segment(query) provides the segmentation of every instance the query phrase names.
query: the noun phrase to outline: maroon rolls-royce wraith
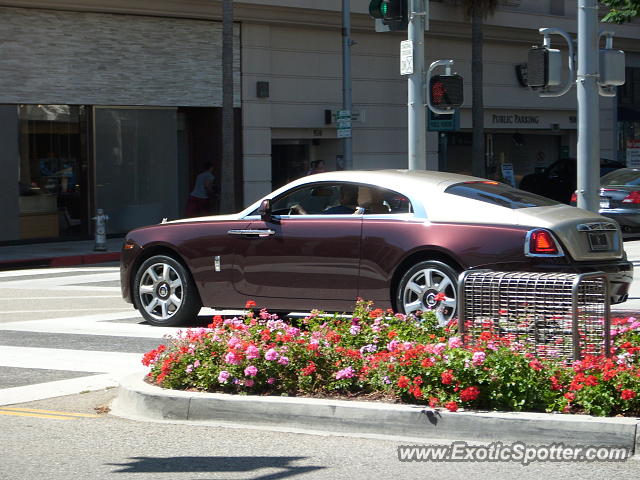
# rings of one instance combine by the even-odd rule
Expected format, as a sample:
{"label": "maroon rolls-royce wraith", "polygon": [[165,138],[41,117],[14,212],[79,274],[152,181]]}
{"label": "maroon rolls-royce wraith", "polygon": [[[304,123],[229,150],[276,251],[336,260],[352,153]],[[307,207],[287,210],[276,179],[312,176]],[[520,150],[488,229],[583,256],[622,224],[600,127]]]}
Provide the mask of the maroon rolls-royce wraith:
{"label": "maroon rolls-royce wraith", "polygon": [[137,308],[148,322],[155,325],[177,325],[194,317],[202,306],[217,308],[243,308],[249,298],[272,311],[317,310],[349,312],[358,297],[374,301],[378,306],[406,313],[433,308],[442,323],[455,316],[457,279],[462,270],[484,268],[507,271],[607,272],[610,282],[612,303],[625,301],[634,268],[626,259],[619,226],[609,219],[492,181],[467,176],[427,171],[386,170],[382,171],[344,171],[323,173],[301,178],[281,188],[237,214],[176,220],[133,230],[126,236],[121,259],[121,280],[123,296]]}

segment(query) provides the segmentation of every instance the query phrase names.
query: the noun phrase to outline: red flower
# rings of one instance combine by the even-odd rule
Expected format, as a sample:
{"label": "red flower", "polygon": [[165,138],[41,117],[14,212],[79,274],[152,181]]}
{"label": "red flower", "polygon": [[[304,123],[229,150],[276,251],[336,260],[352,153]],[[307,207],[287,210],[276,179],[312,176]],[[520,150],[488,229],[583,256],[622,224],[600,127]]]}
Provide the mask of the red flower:
{"label": "red flower", "polygon": [[442,292],[440,292],[436,294],[434,298],[434,301],[439,302],[446,300],[446,295]]}
{"label": "red flower", "polygon": [[452,401],[448,402],[444,405],[449,411],[454,412],[458,410],[458,405],[455,401]]}
{"label": "red flower", "polygon": [[384,312],[381,308],[377,308],[373,310],[369,314],[371,318],[376,318],[381,316],[385,313]]}
{"label": "red flower", "polygon": [[571,392],[568,392],[564,394],[564,397],[571,402],[571,401],[575,400],[575,394]]}
{"label": "red flower", "polygon": [[445,370],[441,375],[441,380],[443,384],[447,385],[452,383],[454,379],[454,377],[451,370]]}
{"label": "red flower", "polygon": [[508,311],[505,309],[499,309],[498,312],[499,315],[504,315],[508,314]]}
{"label": "red flower", "polygon": [[316,371],[316,366],[314,362],[309,362],[309,364],[305,367],[301,371],[304,376],[308,376],[312,374]]}
{"label": "red flower", "polygon": [[422,390],[417,386],[412,386],[411,388],[410,386],[409,392],[417,399],[421,399],[423,395]]}
{"label": "red flower", "polygon": [[599,384],[597,377],[594,376],[594,375],[590,375],[585,378],[585,385],[590,386],[595,386]]}
{"label": "red flower", "polygon": [[413,380],[413,383],[416,385],[421,385],[423,382],[423,380],[421,376],[415,376]]}
{"label": "red flower", "polygon": [[422,360],[421,365],[423,367],[428,368],[434,365],[434,361],[433,363],[430,358],[426,358]]}
{"label": "red flower", "polygon": [[632,390],[624,389],[626,390],[622,390],[621,394],[621,398],[624,400],[630,400],[636,397],[636,392]]}
{"label": "red flower", "polygon": [[245,309],[250,309],[256,307],[256,302],[252,300],[248,300],[245,305]]}
{"label": "red flower", "polygon": [[397,383],[398,387],[402,388],[406,388],[409,384],[410,383],[410,379],[408,377],[404,376],[400,376]]}
{"label": "red flower", "polygon": [[428,401],[429,407],[434,408],[438,405],[438,398],[436,397],[430,397]]}
{"label": "red flower", "polygon": [[463,389],[460,393],[460,400],[464,402],[472,401],[477,399],[480,395],[480,391],[478,387],[474,386],[470,386],[470,387]]}
{"label": "red flower", "polygon": [[529,366],[533,369],[537,371],[538,371],[542,370],[543,366],[539,360],[537,359],[535,359],[530,362],[529,361]]}
{"label": "red flower", "polygon": [[393,330],[392,330],[388,332],[387,335],[389,339],[393,339],[396,335],[397,337],[397,332],[396,332]]}

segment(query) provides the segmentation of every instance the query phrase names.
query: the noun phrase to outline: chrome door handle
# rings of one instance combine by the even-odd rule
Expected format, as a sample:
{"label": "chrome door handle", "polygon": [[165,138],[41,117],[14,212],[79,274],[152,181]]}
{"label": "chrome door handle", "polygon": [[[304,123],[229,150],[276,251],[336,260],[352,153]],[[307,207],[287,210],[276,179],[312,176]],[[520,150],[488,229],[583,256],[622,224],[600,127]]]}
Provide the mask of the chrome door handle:
{"label": "chrome door handle", "polygon": [[253,237],[265,237],[275,235],[276,231],[269,229],[248,229],[244,230],[238,229],[239,230],[233,229],[228,231],[228,234],[235,235],[239,235]]}

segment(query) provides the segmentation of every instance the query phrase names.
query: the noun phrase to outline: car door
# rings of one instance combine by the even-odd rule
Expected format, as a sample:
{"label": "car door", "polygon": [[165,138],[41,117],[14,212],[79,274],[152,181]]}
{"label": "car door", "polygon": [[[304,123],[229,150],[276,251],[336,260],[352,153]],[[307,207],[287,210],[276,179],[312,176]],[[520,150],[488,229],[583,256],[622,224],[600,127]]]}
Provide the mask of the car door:
{"label": "car door", "polygon": [[322,213],[338,203],[341,184],[327,182],[308,185],[286,193],[273,200],[273,221],[265,221],[256,216],[245,232],[237,232],[236,265],[237,270],[234,284],[237,291],[251,298],[279,298],[341,300],[354,301],[357,295],[360,254],[362,215],[347,213]]}

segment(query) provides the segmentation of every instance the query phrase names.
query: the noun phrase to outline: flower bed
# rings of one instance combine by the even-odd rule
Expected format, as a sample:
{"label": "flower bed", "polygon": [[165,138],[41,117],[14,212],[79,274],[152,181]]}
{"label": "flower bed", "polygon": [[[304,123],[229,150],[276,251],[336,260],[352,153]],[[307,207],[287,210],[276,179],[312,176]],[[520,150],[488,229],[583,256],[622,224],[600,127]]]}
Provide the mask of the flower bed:
{"label": "flower bed", "polygon": [[374,309],[371,303],[359,300],[351,319],[314,312],[296,327],[263,310],[258,313],[250,310],[256,304],[248,301],[246,314],[243,318],[224,319],[216,315],[208,328],[186,330],[144,355],[143,364],[151,367],[149,381],[165,388],[244,394],[377,396],[399,401],[446,408],[452,412],[460,408],[512,411],[550,411],[599,415],[638,415],[640,411],[640,363],[637,358],[640,350],[640,322],[634,318],[612,319],[614,344],[610,358],[588,356],[572,365],[554,359],[540,360],[522,351],[522,345],[497,336],[489,331],[482,333],[474,346],[465,345],[452,326],[445,328],[439,327],[432,311],[415,317]]}

